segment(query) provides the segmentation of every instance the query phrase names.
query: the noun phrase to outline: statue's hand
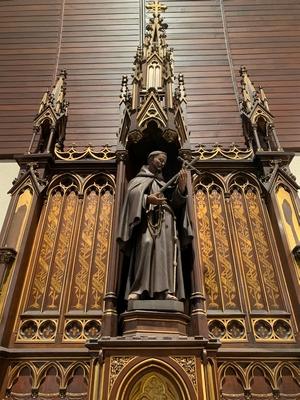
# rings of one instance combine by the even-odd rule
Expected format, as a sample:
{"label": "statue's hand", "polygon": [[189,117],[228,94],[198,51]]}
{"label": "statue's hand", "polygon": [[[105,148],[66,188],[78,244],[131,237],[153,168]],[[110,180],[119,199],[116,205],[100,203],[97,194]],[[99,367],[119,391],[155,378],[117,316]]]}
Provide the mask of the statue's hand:
{"label": "statue's hand", "polygon": [[187,171],[184,169],[183,169],[179,172],[178,183],[178,188],[181,193],[184,193],[186,189],[187,181]]}
{"label": "statue's hand", "polygon": [[162,193],[158,192],[156,193],[154,193],[147,196],[147,204],[160,205],[164,204],[165,203],[167,199],[164,197],[163,197]]}

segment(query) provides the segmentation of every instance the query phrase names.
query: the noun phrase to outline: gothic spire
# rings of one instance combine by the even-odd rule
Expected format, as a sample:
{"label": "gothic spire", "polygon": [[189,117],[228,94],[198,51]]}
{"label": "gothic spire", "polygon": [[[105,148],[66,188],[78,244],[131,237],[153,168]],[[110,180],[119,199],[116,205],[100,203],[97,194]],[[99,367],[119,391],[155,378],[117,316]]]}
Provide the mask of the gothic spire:
{"label": "gothic spire", "polygon": [[249,145],[254,148],[254,150],[259,152],[264,151],[282,151],[274,126],[274,118],[270,111],[267,96],[260,85],[257,90],[250,78],[246,67],[242,66],[240,69],[241,83],[241,89],[240,110],[243,122],[244,134]]}
{"label": "gothic spire", "polygon": [[[65,98],[66,92],[66,82],[67,72],[63,69],[59,75],[56,82],[51,91],[47,90],[44,94],[40,104],[38,112],[34,120],[33,134],[30,146],[28,152],[43,153],[51,153],[54,149],[55,144],[62,148],[64,138],[67,118],[68,103]],[[35,147],[34,146],[36,140],[38,141]]]}
{"label": "gothic spire", "polygon": [[121,100],[120,110],[122,114],[122,120],[119,140],[125,145],[127,140],[138,141],[143,137],[143,133],[150,121],[154,121],[161,132],[166,141],[171,141],[178,140],[181,145],[186,144],[187,138],[187,130],[184,121],[184,110],[186,101],[183,76],[181,73],[178,80],[179,84],[178,87],[174,92],[174,66],[173,49],[168,47],[167,41],[166,30],[168,26],[161,15],[168,7],[156,0],[149,2],[146,6],[147,10],[152,14],[147,25],[143,45],[138,47],[134,60],[132,79],[132,94],[126,92],[125,78],[123,76],[121,91],[122,95]]}

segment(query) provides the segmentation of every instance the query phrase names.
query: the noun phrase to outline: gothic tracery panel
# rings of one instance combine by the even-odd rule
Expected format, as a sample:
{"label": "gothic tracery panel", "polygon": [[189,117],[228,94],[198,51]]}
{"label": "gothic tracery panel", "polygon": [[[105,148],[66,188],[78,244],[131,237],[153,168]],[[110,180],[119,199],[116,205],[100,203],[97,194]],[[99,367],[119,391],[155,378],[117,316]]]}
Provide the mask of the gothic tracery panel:
{"label": "gothic tracery panel", "polygon": [[274,255],[275,246],[267,224],[267,216],[264,211],[261,197],[258,190],[245,179],[240,178],[231,187],[231,195],[230,200],[234,226],[236,231],[237,241],[245,284],[247,290],[248,306],[251,311],[267,310],[268,312],[278,310],[285,310],[285,306],[283,301],[279,279],[276,267],[279,264]]}
{"label": "gothic tracery panel", "polygon": [[286,399],[295,400],[299,398],[300,394],[300,387],[298,378],[299,374],[299,363],[290,360],[274,361],[245,360],[241,362],[224,361],[219,363],[218,371],[221,387],[222,398],[227,400],[234,399],[242,400],[251,398],[256,400],[261,399]]}
{"label": "gothic tracery panel", "polygon": [[[20,342],[56,342],[60,327],[63,323],[62,342],[83,342],[87,339],[98,337],[102,329],[101,314],[110,244],[111,227],[114,197],[114,185],[111,177],[100,174],[88,179],[83,192],[83,196],[79,195],[80,189],[79,179],[66,176],[53,182],[50,187],[47,199],[43,207],[29,264],[29,274],[28,278],[30,282],[28,295],[24,289],[25,302],[24,309],[25,313],[18,322],[18,328],[16,340]],[[87,311],[97,312],[97,319],[85,315]],[[73,315],[68,318],[62,313],[67,309]]]}
{"label": "gothic tracery panel", "polygon": [[34,271],[32,282],[29,292],[26,309],[34,311],[59,310],[61,305],[62,292],[67,270],[66,266],[70,255],[72,235],[75,226],[76,212],[78,202],[77,189],[73,181],[68,180],[65,182],[61,182],[50,191],[48,198],[48,203],[44,212],[44,220],[42,217],[39,223],[42,223],[39,241],[31,256],[30,264],[33,265]]}
{"label": "gothic tracery panel", "polygon": [[228,229],[228,221],[225,206],[224,192],[221,187],[210,181],[205,184],[200,184],[196,185],[195,201],[198,232],[198,237],[200,248],[200,256],[205,272],[205,285],[208,304],[208,309],[224,310],[241,309],[237,286],[236,274],[234,267],[234,261],[231,249],[230,235]]}
{"label": "gothic tracery panel", "polygon": [[6,387],[6,398],[15,400],[20,399],[25,400],[35,398],[42,400],[51,398],[52,400],[61,399],[86,400],[88,396],[88,389],[90,366],[89,362],[85,360],[66,360],[52,361],[42,360],[35,362],[23,360],[12,363],[8,371],[8,383]]}
{"label": "gothic tracery panel", "polygon": [[[245,341],[249,340],[247,333],[248,327],[253,330],[255,340],[259,342],[264,341],[295,341],[291,320],[287,312],[287,307],[282,292],[281,266],[270,224],[265,208],[264,202],[257,185],[252,178],[245,175],[230,177],[219,178],[212,175],[205,174],[196,178],[194,200],[197,225],[197,235],[200,261],[203,269],[206,296],[209,313],[209,332],[223,341]],[[275,314],[279,311],[286,312],[285,318],[280,318]],[[255,318],[255,313],[265,313],[267,317]],[[224,187],[228,186],[229,181],[229,193],[225,193]],[[233,312],[240,313],[238,318],[236,314],[229,315]],[[241,314],[246,311],[247,317]],[[227,315],[221,316],[224,311]]]}
{"label": "gothic tracery panel", "polygon": [[68,310],[72,310],[84,312],[90,310],[102,310],[102,305],[104,292],[106,272],[109,251],[114,192],[111,183],[107,180],[100,179],[100,181],[94,182],[86,188],[84,198],[77,245],[77,250],[74,261],[74,268],[73,277],[70,289],[70,294]]}

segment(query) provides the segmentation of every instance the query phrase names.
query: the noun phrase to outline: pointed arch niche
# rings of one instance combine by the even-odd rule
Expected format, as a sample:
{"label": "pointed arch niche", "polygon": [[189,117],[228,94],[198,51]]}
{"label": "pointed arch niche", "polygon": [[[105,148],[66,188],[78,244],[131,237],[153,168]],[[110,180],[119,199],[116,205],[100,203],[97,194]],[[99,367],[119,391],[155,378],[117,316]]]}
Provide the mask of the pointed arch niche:
{"label": "pointed arch niche", "polygon": [[195,391],[188,378],[183,372],[179,373],[177,369],[173,368],[172,362],[167,362],[157,359],[152,359],[145,362],[139,363],[132,367],[127,369],[127,373],[123,374],[115,383],[110,394],[110,399],[119,400],[151,400],[155,398],[170,400],[196,400],[196,396]]}
{"label": "pointed arch niche", "polygon": [[169,141],[163,136],[162,131],[155,119],[150,119],[147,123],[142,136],[137,138],[131,137],[127,144],[128,156],[127,169],[126,173],[128,180],[132,179],[139,171],[143,164],[147,164],[147,155],[153,151],[160,150],[166,152],[168,157],[166,166],[164,171],[165,179],[168,179],[180,170],[180,165],[177,159],[180,146],[178,139],[176,139]]}

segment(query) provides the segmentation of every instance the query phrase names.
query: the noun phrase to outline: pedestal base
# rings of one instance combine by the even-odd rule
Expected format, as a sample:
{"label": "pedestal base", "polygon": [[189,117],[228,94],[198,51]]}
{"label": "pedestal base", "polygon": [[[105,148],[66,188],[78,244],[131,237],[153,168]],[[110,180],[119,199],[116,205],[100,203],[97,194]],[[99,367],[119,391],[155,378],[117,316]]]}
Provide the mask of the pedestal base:
{"label": "pedestal base", "polygon": [[172,335],[183,336],[187,336],[187,326],[190,321],[189,317],[181,312],[175,311],[162,311],[140,310],[134,310],[125,312],[121,315],[123,328],[123,336],[148,336],[163,337]]}
{"label": "pedestal base", "polygon": [[184,304],[181,302],[173,300],[129,300],[128,303],[128,311],[139,310],[156,311],[179,312],[183,313],[184,311]]}

